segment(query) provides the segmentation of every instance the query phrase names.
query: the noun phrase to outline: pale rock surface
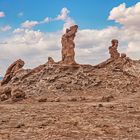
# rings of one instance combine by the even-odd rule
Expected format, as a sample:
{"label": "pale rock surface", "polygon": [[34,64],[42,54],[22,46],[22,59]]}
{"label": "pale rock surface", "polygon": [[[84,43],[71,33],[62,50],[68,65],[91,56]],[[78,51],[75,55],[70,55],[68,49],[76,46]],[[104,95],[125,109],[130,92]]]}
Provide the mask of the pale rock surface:
{"label": "pale rock surface", "polygon": [[74,39],[76,31],[76,26],[75,29],[71,28],[71,44],[68,36],[68,47],[72,46],[72,52],[70,49],[70,56],[62,52],[62,61],[57,63],[51,58],[49,58],[48,62],[33,69],[23,69],[14,74],[8,82],[0,86],[0,109],[1,113],[0,118],[0,140],[38,140],[36,139],[45,140],[94,140],[92,139],[99,140],[121,140],[125,139],[136,140],[140,140],[140,61],[135,61],[128,58],[125,54],[121,54],[121,57],[117,49],[118,45],[117,41],[113,41],[110,51],[111,58],[95,66],[89,65],[84,65],[76,64],[74,57],[74,44],[72,43]]}
{"label": "pale rock surface", "polygon": [[1,85],[7,84],[16,74],[17,72],[18,74],[18,72],[24,65],[24,61],[20,59],[16,61],[9,66],[3,79],[1,82]]}
{"label": "pale rock surface", "polygon": [[116,59],[120,57],[120,54],[117,49],[118,47],[118,40],[114,39],[111,41],[112,45],[112,46],[109,47],[109,52],[111,60],[112,59]]}
{"label": "pale rock surface", "polygon": [[52,57],[48,57],[48,61],[47,64],[55,64],[55,62]]}
{"label": "pale rock surface", "polygon": [[66,33],[62,36],[61,44],[62,42],[62,52],[61,50],[62,55],[62,59],[61,63],[64,64],[76,64],[75,59],[75,53],[74,49],[75,47],[74,38],[75,38],[78,27],[77,25],[73,25],[75,26],[71,26],[70,29],[66,29]]}

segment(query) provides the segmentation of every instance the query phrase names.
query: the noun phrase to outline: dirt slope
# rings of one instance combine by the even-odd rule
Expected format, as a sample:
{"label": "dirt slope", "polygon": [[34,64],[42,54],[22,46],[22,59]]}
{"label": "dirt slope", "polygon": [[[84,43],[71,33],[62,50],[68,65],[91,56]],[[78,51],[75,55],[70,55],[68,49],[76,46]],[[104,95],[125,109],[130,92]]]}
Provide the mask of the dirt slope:
{"label": "dirt slope", "polygon": [[8,84],[0,87],[0,95],[1,99],[0,104],[0,140],[57,140],[114,140],[131,140],[140,139],[140,62],[131,60],[131,59],[125,57],[112,61],[108,60],[96,66],[86,65],[73,65],[45,64],[31,70],[23,70],[16,74]]}

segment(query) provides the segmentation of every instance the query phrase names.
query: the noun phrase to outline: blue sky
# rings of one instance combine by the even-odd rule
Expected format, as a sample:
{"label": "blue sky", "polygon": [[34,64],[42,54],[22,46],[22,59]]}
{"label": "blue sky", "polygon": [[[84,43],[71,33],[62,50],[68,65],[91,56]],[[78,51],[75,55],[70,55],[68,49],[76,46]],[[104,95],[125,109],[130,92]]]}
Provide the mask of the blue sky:
{"label": "blue sky", "polygon": [[79,63],[90,64],[94,65],[103,61],[109,57],[108,48],[111,40],[115,38],[119,40],[119,51],[134,59],[140,59],[140,31],[139,27],[140,23],[140,0],[0,0],[0,74],[4,74],[8,66],[14,61],[20,58],[24,60],[26,65],[24,66],[27,68],[32,68],[44,63],[46,63],[47,59],[49,56],[53,57],[55,61],[60,61],[61,57],[61,38],[64,33],[65,29],[69,27],[74,24],[78,24],[79,29],[76,35],[75,41],[76,61]]}
{"label": "blue sky", "polygon": [[[58,15],[60,11],[63,7],[67,7],[68,10],[70,10],[70,16],[74,19],[81,29],[86,28],[93,28],[100,29],[105,27],[108,26],[116,25],[114,21],[108,21],[107,18],[112,8],[117,6],[122,3],[126,3],[128,7],[137,3],[139,1],[137,0],[0,0],[0,10],[5,12],[6,16],[5,18],[1,19],[0,20],[0,25],[10,24],[13,28],[17,28],[21,23],[27,20],[41,20],[45,18],[46,17],[54,17]],[[37,26],[36,29],[40,29],[44,31],[53,31],[58,30],[62,28],[62,22],[53,22],[53,23],[45,25]],[[23,16],[19,17],[18,18],[18,13],[23,13]]]}

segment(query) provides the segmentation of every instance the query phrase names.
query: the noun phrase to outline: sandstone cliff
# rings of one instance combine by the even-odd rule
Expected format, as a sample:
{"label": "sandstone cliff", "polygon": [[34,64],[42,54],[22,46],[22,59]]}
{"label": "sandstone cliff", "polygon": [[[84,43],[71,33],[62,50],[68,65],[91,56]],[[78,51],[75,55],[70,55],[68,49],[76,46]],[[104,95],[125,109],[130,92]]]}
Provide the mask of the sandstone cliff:
{"label": "sandstone cliff", "polygon": [[111,41],[112,45],[109,49],[110,58],[95,66],[89,65],[80,65],[75,60],[75,54],[74,50],[75,46],[74,41],[78,26],[73,26],[65,32],[62,38],[62,60],[56,63],[50,56],[47,62],[33,69],[23,69],[24,61],[20,59],[11,64],[7,70],[0,87],[0,109],[1,113],[0,118],[0,140],[20,140],[34,140],[38,139],[43,140],[94,140],[92,139],[101,140],[119,140],[123,139],[138,140],[140,139],[140,68],[140,61],[135,61],[128,58],[126,54],[120,54],[117,49],[118,47],[118,40],[114,39]]}
{"label": "sandstone cliff", "polygon": [[39,98],[44,98],[48,100],[69,100],[70,96],[75,96],[78,92],[81,95],[85,93],[92,96],[87,100],[94,100],[94,94],[99,94],[98,96],[102,99],[102,95],[107,96],[111,96],[114,98],[124,97],[135,92],[140,92],[139,86],[140,84],[140,61],[134,61],[127,57],[126,54],[120,54],[117,49],[118,47],[118,40],[114,39],[111,42],[112,46],[109,47],[109,51],[110,57],[109,59],[95,66],[89,65],[81,65],[76,63],[74,58],[75,54],[74,49],[75,47],[74,40],[78,27],[79,26],[75,25],[66,30],[66,33],[62,37],[61,44],[62,42],[62,60],[56,63],[50,56],[47,63],[42,65],[41,65],[36,68],[27,70],[23,69],[24,61],[20,59],[11,64],[7,70],[5,76],[1,82],[0,91],[0,101],[7,101],[11,100],[14,101],[18,101],[24,99],[32,99],[36,101]]}

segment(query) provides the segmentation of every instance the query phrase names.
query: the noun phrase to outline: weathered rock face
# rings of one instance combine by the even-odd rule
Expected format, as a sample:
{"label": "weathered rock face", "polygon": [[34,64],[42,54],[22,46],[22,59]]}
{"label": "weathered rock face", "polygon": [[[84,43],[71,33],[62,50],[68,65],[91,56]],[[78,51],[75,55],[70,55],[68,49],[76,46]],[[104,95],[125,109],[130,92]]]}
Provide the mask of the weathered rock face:
{"label": "weathered rock face", "polygon": [[6,86],[0,89],[1,90],[0,93],[0,101],[5,101],[10,99],[11,100],[15,102],[22,100],[26,98],[26,94],[25,93],[20,87],[10,86]]}
{"label": "weathered rock face", "polygon": [[112,45],[112,46],[109,47],[109,50],[110,58],[105,61],[104,61],[101,63],[95,66],[97,68],[102,68],[106,67],[111,64],[116,64],[116,62],[118,66],[121,70],[123,68],[123,64],[124,65],[130,61],[131,59],[128,58],[125,53],[122,53],[120,54],[117,49],[118,47],[118,40],[114,39],[111,41]]}
{"label": "weathered rock face", "polygon": [[61,63],[66,64],[76,64],[75,59],[75,50],[74,52],[75,45],[74,40],[78,27],[77,25],[73,25],[75,26],[71,26],[70,29],[67,29],[66,32],[62,37],[61,44],[62,42],[62,52],[61,50],[62,55],[62,59]]}
{"label": "weathered rock face", "polygon": [[62,61],[57,63],[50,57],[48,58],[48,62],[33,69],[21,69],[25,63],[21,60],[16,61],[8,68],[2,85],[0,85],[0,109],[1,113],[0,118],[0,140],[19,140],[54,139],[73,139],[78,140],[85,139],[89,140],[96,139],[140,139],[140,84],[140,61],[134,61],[127,57],[126,54],[119,54],[117,50],[118,42],[117,40],[113,40],[110,49],[111,58],[96,66],[88,65],[72,65],[76,63],[74,59],[74,34],[76,33],[77,27],[74,26],[69,29],[62,40],[63,45],[62,54]]}
{"label": "weathered rock face", "polygon": [[48,57],[48,61],[47,64],[55,64],[55,62],[52,57]]}
{"label": "weathered rock face", "polygon": [[11,98],[11,87],[7,87],[9,86],[5,87],[4,87],[0,89],[0,100],[2,101],[9,100],[7,99]]}
{"label": "weathered rock face", "polygon": [[121,53],[121,58],[125,58],[126,56],[126,54],[125,53]]}
{"label": "weathered rock face", "polygon": [[[24,63],[21,59],[13,63],[8,69],[4,78],[2,86],[0,86],[0,100],[5,101],[10,99],[13,101],[18,101],[26,98],[32,98],[37,99],[38,97],[47,96],[47,98],[41,98],[40,101],[44,101],[53,100],[51,98],[60,97],[62,94],[67,96],[65,98],[70,95],[75,95],[75,93],[80,92],[81,94],[89,91],[95,93],[99,91],[103,94],[110,91],[115,93],[117,92],[113,90],[114,88],[122,94],[129,93],[136,91],[140,91],[139,87],[140,83],[140,61],[134,61],[126,57],[126,54],[119,54],[117,50],[118,42],[117,40],[113,40],[110,49],[111,58],[100,64],[96,66],[86,65],[72,65],[76,63],[74,57],[74,45],[73,41],[78,27],[74,26],[63,36],[67,37],[62,41],[63,43],[64,51],[62,54],[62,61],[57,63],[50,57],[48,58],[48,62],[33,69],[27,70],[19,70],[23,67]],[[68,48],[65,54],[65,47]],[[68,55],[69,49],[71,54],[72,55]],[[63,42],[65,39],[68,41]],[[73,47],[71,52],[71,48],[68,47]],[[65,63],[67,65],[61,65]],[[119,95],[114,95],[117,96]]]}
{"label": "weathered rock face", "polygon": [[109,47],[109,52],[111,60],[112,59],[118,59],[120,56],[120,54],[117,49],[118,47],[118,40],[114,39],[111,41],[112,44],[113,45]]}
{"label": "weathered rock face", "polygon": [[25,64],[23,60],[20,59],[16,61],[9,66],[3,79],[1,83],[1,85],[7,84],[16,74],[24,65]]}
{"label": "weathered rock face", "polygon": [[[134,61],[130,59],[126,58],[121,58],[121,57],[116,60],[109,63],[103,67],[99,68],[89,65],[71,65],[51,64],[51,65],[47,63],[29,71],[25,70],[21,73],[19,73],[7,84],[1,87],[0,86],[0,91],[3,87],[3,91],[0,95],[1,101],[5,101],[11,98],[12,101],[18,101],[24,99],[28,99],[32,98],[36,99],[40,98],[41,100],[46,101],[59,100],[64,100],[68,99],[70,96],[74,96],[78,91],[81,95],[90,92],[91,94],[98,92],[103,95],[109,93],[114,94],[115,97],[120,96],[120,94],[117,95],[118,91],[123,97],[127,93],[136,92],[140,91],[139,87],[140,83],[140,65],[139,61]],[[10,89],[6,89],[6,87],[10,87]],[[117,88],[117,94],[116,90]]]}
{"label": "weathered rock face", "polygon": [[11,97],[12,101],[16,102],[19,101],[20,101],[26,98],[26,94],[25,93],[22,89],[16,88],[12,90],[11,94],[12,98]]}

